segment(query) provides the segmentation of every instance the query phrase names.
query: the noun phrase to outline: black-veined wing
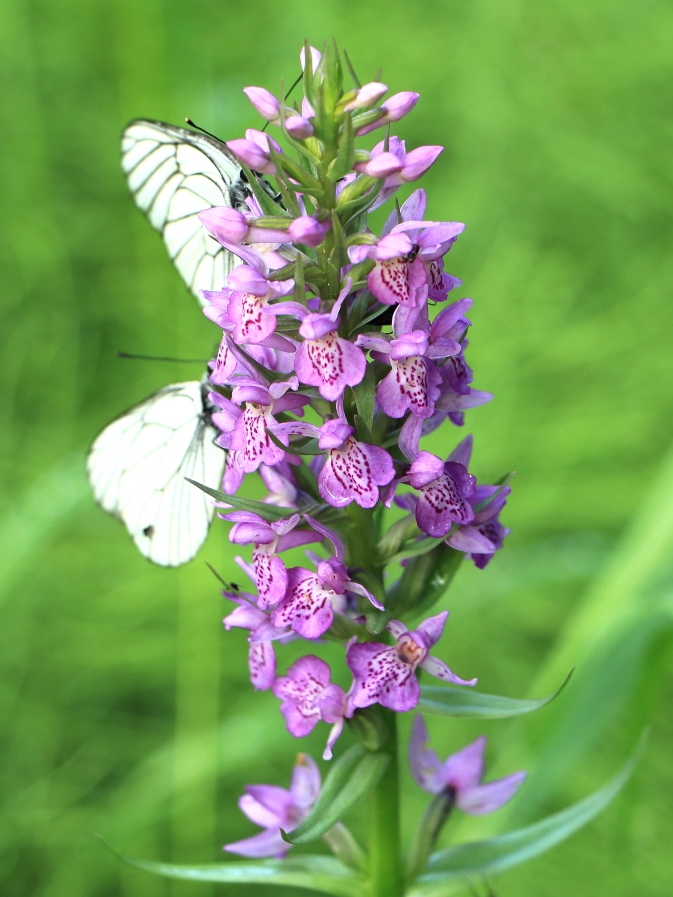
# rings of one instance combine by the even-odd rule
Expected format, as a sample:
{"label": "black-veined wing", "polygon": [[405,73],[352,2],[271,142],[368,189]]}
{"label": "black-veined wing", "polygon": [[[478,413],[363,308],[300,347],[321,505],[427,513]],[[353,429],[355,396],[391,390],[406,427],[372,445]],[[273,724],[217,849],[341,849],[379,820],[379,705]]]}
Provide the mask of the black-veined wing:
{"label": "black-veined wing", "polygon": [[198,212],[216,206],[239,207],[251,190],[242,178],[240,165],[224,144],[209,136],[165,123],[148,120],[136,120],[129,124],[122,134],[122,168],[136,204],[147,216],[152,226],[161,233],[170,256],[189,289],[202,302],[200,290],[221,290],[225,284],[225,276],[241,261],[209,235],[198,218]]}
{"label": "black-veined wing", "polygon": [[110,423],[93,442],[87,461],[87,470],[96,501],[107,511],[123,521],[140,552],[151,561],[164,566],[179,566],[194,557],[205,540],[214,514],[213,502],[205,493],[186,481],[185,476],[213,488],[220,488],[226,453],[212,442],[219,433],[212,425],[205,384],[194,381],[166,386]]}

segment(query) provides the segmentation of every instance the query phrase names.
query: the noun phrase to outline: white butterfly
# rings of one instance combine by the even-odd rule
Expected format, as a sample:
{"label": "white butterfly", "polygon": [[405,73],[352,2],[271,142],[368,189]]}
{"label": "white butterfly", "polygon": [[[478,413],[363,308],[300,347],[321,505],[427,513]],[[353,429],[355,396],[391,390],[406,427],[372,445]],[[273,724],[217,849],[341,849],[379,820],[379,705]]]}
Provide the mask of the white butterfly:
{"label": "white butterfly", "polygon": [[103,508],[123,521],[141,553],[153,562],[165,566],[179,566],[193,558],[205,540],[214,514],[213,502],[203,491],[186,481],[186,477],[214,488],[219,488],[225,463],[225,452],[213,442],[218,433],[211,420],[212,407],[208,400],[208,388],[205,382],[191,381],[166,386],[110,423],[93,442],[87,461],[87,470],[95,498]]}
{"label": "white butterfly", "polygon": [[[185,476],[216,489],[220,486],[226,454],[212,442],[218,433],[211,422],[206,383],[191,382],[168,385],[108,425],[94,441],[86,463],[94,496],[103,508],[123,521],[141,553],[158,565],[179,566],[194,557],[205,539],[215,511],[209,497],[185,480]],[[139,120],[129,123],[122,136],[122,166],[136,205],[146,214],[152,226],[161,233],[170,256],[189,289],[202,302],[200,290],[221,290],[227,274],[241,261],[211,237],[198,219],[198,212],[216,206],[243,207],[251,191],[234,156],[222,142],[203,134],[155,121]]]}
{"label": "white butterfly", "polygon": [[203,134],[156,121],[138,120],[129,123],[122,136],[122,167],[135,203],[147,216],[152,226],[161,233],[170,256],[189,289],[203,303],[200,290],[219,290],[224,287],[226,275],[241,261],[211,237],[198,219],[198,212],[217,206],[247,208],[244,201],[251,191],[239,164],[224,143]]}

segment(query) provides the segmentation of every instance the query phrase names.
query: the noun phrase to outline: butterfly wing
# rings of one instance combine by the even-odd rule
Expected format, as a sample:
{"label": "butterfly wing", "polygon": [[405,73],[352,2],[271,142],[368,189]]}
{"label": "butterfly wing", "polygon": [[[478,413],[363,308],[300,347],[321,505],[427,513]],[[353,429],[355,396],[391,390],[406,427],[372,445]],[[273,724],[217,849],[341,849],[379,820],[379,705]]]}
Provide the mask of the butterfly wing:
{"label": "butterfly wing", "polygon": [[87,470],[96,501],[107,511],[123,521],[140,552],[150,560],[162,566],[179,566],[193,558],[205,540],[214,514],[213,503],[206,494],[186,481],[185,476],[214,488],[219,488],[225,461],[225,452],[213,443],[218,431],[211,425],[203,400],[201,383],[195,381],[169,385],[116,419],[101,432],[93,443],[87,461]]}
{"label": "butterfly wing", "polygon": [[203,134],[156,121],[136,120],[129,124],[122,134],[122,167],[136,205],[145,213],[153,227],[161,233],[170,256],[189,289],[202,302],[200,290],[221,290],[225,284],[225,276],[241,261],[211,237],[198,219],[199,212],[212,207],[238,205],[249,190],[242,180],[240,166],[224,144]]}

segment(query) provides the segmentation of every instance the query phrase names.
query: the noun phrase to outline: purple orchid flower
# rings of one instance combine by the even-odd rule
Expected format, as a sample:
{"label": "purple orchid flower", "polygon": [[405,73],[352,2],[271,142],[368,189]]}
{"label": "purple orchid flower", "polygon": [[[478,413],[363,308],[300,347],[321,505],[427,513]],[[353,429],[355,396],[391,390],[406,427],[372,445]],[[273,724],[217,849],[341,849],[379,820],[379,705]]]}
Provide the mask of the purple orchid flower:
{"label": "purple orchid flower", "polygon": [[245,247],[227,244],[246,260],[247,264],[236,266],[227,277],[227,288],[217,293],[203,291],[209,303],[204,313],[225,330],[232,333],[235,341],[238,345],[264,343],[291,351],[295,347],[282,337],[279,346],[268,342],[276,327],[276,315],[288,315],[302,317],[306,314],[305,306],[293,301],[279,302],[280,298],[291,293],[294,287],[294,280],[272,282],[267,279],[270,270],[268,257]]}
{"label": "purple orchid flower", "polygon": [[[470,524],[459,526],[447,538],[447,544],[457,550],[465,552],[479,569],[483,569],[502,546],[504,539],[509,532],[500,522],[498,517],[506,502],[511,490],[509,486],[500,486],[482,485],[477,487],[469,499],[474,511],[474,519]],[[472,436],[468,436],[456,447],[447,460],[458,463],[467,469],[469,466],[473,444]],[[488,502],[482,507],[477,509],[483,502]]]}
{"label": "purple orchid flower", "polygon": [[[393,370],[378,384],[376,395],[381,408],[390,417],[401,418],[410,410],[417,417],[428,418],[434,414],[435,404],[441,393],[440,388],[442,378],[433,361],[446,358],[461,351],[460,343],[448,336],[456,320],[460,318],[463,310],[471,304],[471,300],[465,299],[443,310],[430,327],[424,309],[411,309],[399,305],[393,318],[393,339],[360,335],[357,340],[357,344],[371,350],[375,359],[390,364]],[[421,328],[412,329],[422,317]]]}
{"label": "purple orchid flower", "polygon": [[273,432],[286,438],[289,434],[312,436],[318,439],[318,448],[328,451],[318,475],[318,487],[321,497],[334,507],[344,507],[354,501],[364,508],[373,508],[379,500],[379,487],[389,484],[394,478],[394,465],[391,457],[385,449],[358,441],[354,437],[354,428],[349,425],[343,413],[343,404],[337,401],[339,417],[325,422],[321,427],[302,422],[283,423],[275,426]]}
{"label": "purple orchid flower", "polygon": [[422,531],[435,538],[446,536],[454,523],[462,525],[470,524],[474,519],[474,512],[469,500],[475,492],[476,479],[468,473],[464,465],[451,460],[444,462],[436,456],[426,451],[421,451],[411,465],[406,479],[419,493],[416,509],[416,522]]}
{"label": "purple orchid flower", "polygon": [[290,831],[304,819],[315,802],[320,791],[321,777],[317,766],[309,755],[298,754],[289,790],[272,785],[251,785],[246,788],[246,792],[239,800],[239,807],[251,821],[263,828],[262,832],[249,838],[224,845],[223,850],[251,858],[284,857],[291,846],[281,838],[281,830]]}
{"label": "purple orchid flower", "polygon": [[522,771],[482,785],[486,739],[483,735],[461,750],[451,755],[442,763],[435,752],[427,748],[428,736],[427,729],[422,716],[418,715],[414,719],[409,747],[409,761],[412,774],[418,785],[424,790],[432,794],[446,793],[450,800],[462,811],[471,815],[483,815],[499,809],[514,796],[526,778],[527,773]]}
{"label": "purple orchid flower", "polygon": [[299,329],[299,333],[304,339],[297,349],[295,356],[295,372],[300,382],[307,385],[316,386],[323,397],[329,401],[334,401],[342,396],[347,386],[354,386],[360,383],[366,372],[366,359],[362,350],[348,340],[338,336],[337,331],[339,324],[338,316],[341,306],[351,289],[351,281],[349,277],[329,314],[311,313],[305,316]]}
{"label": "purple orchid flower", "polygon": [[286,676],[278,677],[272,686],[273,694],[281,700],[281,712],[285,718],[288,731],[295,737],[302,737],[310,733],[320,720],[333,725],[322,758],[328,760],[332,758],[332,749],[343,729],[345,717],[350,714],[346,695],[341,687],[331,683],[331,671],[329,665],[317,657],[310,654],[299,659],[289,668]]}
{"label": "purple orchid flower", "polygon": [[379,610],[383,610],[383,606],[364,586],[351,580],[342,559],[343,555],[339,548],[340,557],[336,555],[324,560],[316,556],[312,557],[318,569],[315,573],[302,567],[296,567],[288,569],[288,581],[286,595],[271,615],[272,624],[279,629],[288,626],[304,638],[313,639],[321,637],[332,625],[335,611],[343,614],[348,606],[346,592],[356,593],[366,598]]}
{"label": "purple orchid flower", "polygon": [[[298,386],[297,378],[266,384],[260,374],[254,377],[240,378],[232,391],[231,401],[215,392],[210,394],[212,401],[220,410],[212,415],[213,423],[223,432],[217,440],[218,444],[237,453],[235,459],[237,470],[243,473],[253,472],[263,463],[269,467],[285,459],[285,452],[270,439],[266,429],[277,424],[273,414],[290,410],[296,413],[310,401],[307,396],[287,394],[289,390],[295,390]],[[239,404],[246,404],[243,411]],[[285,437],[281,435],[277,437],[282,441]],[[230,347],[235,353],[235,349],[230,343]]]}
{"label": "purple orchid flower", "polygon": [[423,297],[418,295],[419,288],[427,283],[426,265],[439,259],[450,249],[457,237],[464,229],[464,224],[456,222],[438,222],[414,220],[408,220],[396,225],[374,244],[351,246],[348,251],[351,262],[358,263],[368,259],[375,260],[375,265],[368,275],[367,281],[370,291],[381,303],[389,305],[399,304],[405,306],[419,305]]}
{"label": "purple orchid flower", "polygon": [[391,646],[373,642],[352,643],[347,652],[347,663],[355,678],[351,699],[353,708],[364,707],[377,703],[397,712],[404,712],[414,708],[418,702],[420,689],[414,670],[419,666],[433,676],[455,684],[473,686],[478,679],[463,680],[454,674],[443,661],[429,654],[429,650],[441,637],[448,615],[447,610],[420,623],[416,630],[409,631],[403,622],[393,620],[386,627],[396,640],[396,644]]}
{"label": "purple orchid flower", "polygon": [[287,571],[283,562],[278,556],[282,552],[292,548],[322,540],[324,535],[313,530],[296,530],[301,518],[298,513],[287,519],[269,523],[253,512],[235,510],[218,516],[234,523],[229,535],[230,541],[237,544],[254,544],[252,559],[254,571],[254,579],[258,593],[258,606],[263,609],[276,605],[285,596],[288,582]]}
{"label": "purple orchid flower", "polygon": [[[246,629],[250,632],[248,661],[251,681],[256,690],[267,690],[272,687],[276,673],[276,660],[272,642],[277,640],[286,643],[297,637],[287,627],[281,629],[272,625],[269,615],[256,606],[254,597],[248,593],[230,592],[226,591],[222,594],[239,606],[224,618],[223,622],[225,629],[238,628]],[[244,563],[239,565],[253,578],[255,572]]]}

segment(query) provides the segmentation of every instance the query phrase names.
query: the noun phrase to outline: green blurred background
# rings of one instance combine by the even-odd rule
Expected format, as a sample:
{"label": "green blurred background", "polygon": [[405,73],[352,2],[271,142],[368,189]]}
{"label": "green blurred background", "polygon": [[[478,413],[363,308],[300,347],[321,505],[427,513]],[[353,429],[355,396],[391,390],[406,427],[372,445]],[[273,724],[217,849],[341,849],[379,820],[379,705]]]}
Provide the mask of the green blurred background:
{"label": "green blurred background", "polygon": [[[184,897],[252,893],[246,889],[166,882],[120,864],[94,837],[96,831],[125,852],[145,857],[204,862],[219,860],[221,843],[253,832],[234,804],[246,781],[285,784],[298,746],[319,756],[325,727],[300,745],[285,732],[273,697],[253,693],[247,679],[245,634],[220,630],[223,602],[205,560],[229,577],[236,575],[224,523],[216,524],[200,557],[179,571],[154,568],[137,553],[121,525],[93,505],[83,471],[89,441],[113,416],[166,383],[200,377],[201,366],[120,361],[114,350],[206,358],[218,336],[174,273],[160,241],[133,206],[119,169],[119,132],[138,115],[180,123],[186,115],[227,139],[260,122],[240,92],[250,83],[276,89],[296,77],[300,43],[335,36],[365,80],[381,66],[391,90],[418,89],[423,99],[397,132],[413,145],[443,143],[447,150],[428,176],[429,216],[468,222],[447,266],[476,301],[470,358],[479,388],[495,391],[496,401],[469,414],[468,427],[476,436],[475,471],[482,481],[518,470],[505,521],[514,528],[505,552],[483,573],[465,568],[442,604],[453,611],[442,650],[458,673],[479,676],[482,690],[518,697],[551,691],[576,664],[576,678],[557,703],[529,721],[433,724],[433,736],[448,752],[485,730],[493,774],[525,766],[533,772],[516,805],[481,823],[452,822],[446,838],[471,837],[538,817],[590,792],[613,773],[646,723],[653,725],[646,756],[627,790],[599,820],[553,852],[492,881],[498,896],[670,895],[673,866],[673,728],[670,715],[673,509],[673,372],[671,368],[673,7],[662,0],[547,0],[410,0],[234,3],[230,0],[4,0],[0,3],[2,268],[2,470],[0,595],[1,737],[0,891],[9,897]],[[408,829],[424,802],[407,782],[404,825]],[[454,430],[433,445],[447,451],[459,436]],[[260,897],[292,893],[258,887]]]}

